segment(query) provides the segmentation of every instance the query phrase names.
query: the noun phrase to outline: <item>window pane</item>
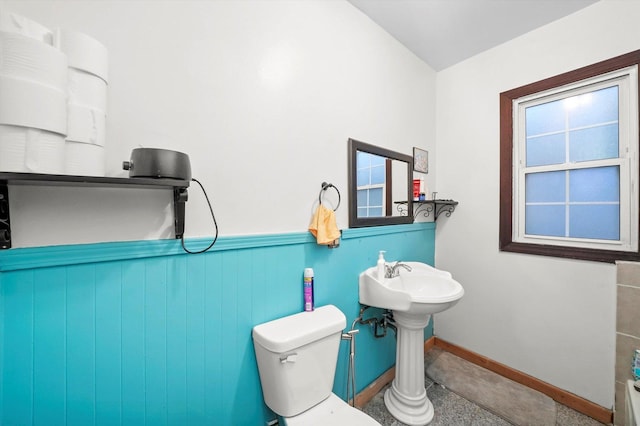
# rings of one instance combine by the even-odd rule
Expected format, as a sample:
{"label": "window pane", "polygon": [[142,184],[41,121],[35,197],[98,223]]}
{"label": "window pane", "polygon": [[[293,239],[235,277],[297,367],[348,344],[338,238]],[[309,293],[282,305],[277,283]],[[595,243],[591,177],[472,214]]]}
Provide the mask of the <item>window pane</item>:
{"label": "window pane", "polygon": [[357,187],[360,187],[365,186],[370,184],[370,170],[372,169],[367,168],[365,169],[361,169],[357,170]]}
{"label": "window pane", "polygon": [[380,207],[376,208],[370,208],[369,211],[369,217],[382,217],[383,215],[382,208]]}
{"label": "window pane", "polygon": [[384,157],[372,154],[369,154],[371,159],[371,165],[372,167],[377,166],[384,166],[386,159],[386,157]]}
{"label": "window pane", "polygon": [[620,197],[619,190],[619,166],[612,166],[610,167],[603,167],[573,170],[569,172],[569,189],[570,192],[569,197],[570,202],[619,202]]}
{"label": "window pane", "polygon": [[526,166],[530,167],[534,166],[556,164],[561,164],[565,162],[566,153],[565,146],[565,133],[558,133],[556,134],[530,138],[527,138],[526,143]]}
{"label": "window pane", "polygon": [[565,128],[565,111],[561,100],[538,105],[526,108],[525,112],[526,132],[526,137],[552,132],[563,131]]}
{"label": "window pane", "polygon": [[569,132],[570,161],[575,162],[613,158],[618,158],[618,124],[610,124],[608,125],[595,127]]}
{"label": "window pane", "polygon": [[383,184],[385,181],[385,168],[383,167],[378,166],[376,167],[372,167],[371,170],[371,184],[374,185],[379,184]]}
{"label": "window pane", "polygon": [[573,128],[605,123],[607,122],[618,121],[618,86],[614,86],[608,88],[568,98],[564,101],[568,111],[569,124],[569,128]]}
{"label": "window pane", "polygon": [[551,172],[531,173],[526,175],[525,180],[525,203],[554,202],[564,202],[566,198],[565,172],[563,171],[555,171]]}
{"label": "window pane", "polygon": [[371,161],[371,154],[365,152],[359,151],[357,151],[356,156],[357,169],[370,167]]}
{"label": "window pane", "polygon": [[620,236],[620,226],[619,219],[620,213],[618,204],[594,204],[590,205],[570,205],[569,210],[570,230],[569,237],[614,240],[619,240]]}
{"label": "window pane", "polygon": [[565,205],[527,205],[525,212],[526,221],[525,226],[525,233],[529,235],[535,235],[554,236],[561,237],[565,236]]}
{"label": "window pane", "polygon": [[364,189],[366,190],[358,190],[357,193],[357,207],[366,207],[368,204],[368,190]]}
{"label": "window pane", "polygon": [[382,198],[383,193],[382,188],[373,188],[369,190],[369,205],[372,206],[381,206],[383,205],[382,200],[383,196]]}
{"label": "window pane", "polygon": [[357,209],[357,213],[358,217],[368,217],[368,208],[366,207],[358,207]]}

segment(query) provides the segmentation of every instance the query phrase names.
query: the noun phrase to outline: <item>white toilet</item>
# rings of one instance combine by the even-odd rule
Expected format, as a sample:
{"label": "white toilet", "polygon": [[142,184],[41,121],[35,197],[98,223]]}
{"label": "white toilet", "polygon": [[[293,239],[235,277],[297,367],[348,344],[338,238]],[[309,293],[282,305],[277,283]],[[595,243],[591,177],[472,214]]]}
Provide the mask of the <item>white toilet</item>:
{"label": "white toilet", "polygon": [[380,425],[375,420],[359,410],[349,405],[332,392],[337,359],[342,331],[346,325],[345,315],[333,305],[327,305],[310,312],[302,312],[255,326],[252,333],[264,398],[268,407],[283,418],[285,425],[358,425],[367,426]]}

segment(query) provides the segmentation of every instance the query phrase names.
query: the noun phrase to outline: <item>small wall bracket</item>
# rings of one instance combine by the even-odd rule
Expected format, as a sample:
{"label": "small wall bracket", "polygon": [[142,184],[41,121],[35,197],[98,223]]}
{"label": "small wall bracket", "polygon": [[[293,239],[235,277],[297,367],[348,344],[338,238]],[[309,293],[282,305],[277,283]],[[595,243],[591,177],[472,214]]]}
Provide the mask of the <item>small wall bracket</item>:
{"label": "small wall bracket", "polygon": [[175,239],[181,239],[184,233],[185,221],[185,205],[188,198],[188,192],[186,187],[175,187],[173,191],[174,195],[174,210],[175,232]]}
{"label": "small wall bracket", "polygon": [[0,249],[7,249],[11,248],[11,234],[9,210],[9,203],[8,186],[6,180],[0,180]]}

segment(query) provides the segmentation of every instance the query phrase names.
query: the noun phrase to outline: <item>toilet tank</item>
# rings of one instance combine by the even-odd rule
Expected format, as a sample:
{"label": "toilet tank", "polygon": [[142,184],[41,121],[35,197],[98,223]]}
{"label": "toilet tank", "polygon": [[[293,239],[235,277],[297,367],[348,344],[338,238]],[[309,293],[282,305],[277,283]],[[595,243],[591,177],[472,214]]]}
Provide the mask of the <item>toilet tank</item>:
{"label": "toilet tank", "polygon": [[316,405],[326,399],[331,393],[333,385],[341,334],[346,325],[345,315],[332,304],[317,308],[311,312],[302,312],[255,326],[252,333],[264,399],[268,407],[281,417],[292,417]]}

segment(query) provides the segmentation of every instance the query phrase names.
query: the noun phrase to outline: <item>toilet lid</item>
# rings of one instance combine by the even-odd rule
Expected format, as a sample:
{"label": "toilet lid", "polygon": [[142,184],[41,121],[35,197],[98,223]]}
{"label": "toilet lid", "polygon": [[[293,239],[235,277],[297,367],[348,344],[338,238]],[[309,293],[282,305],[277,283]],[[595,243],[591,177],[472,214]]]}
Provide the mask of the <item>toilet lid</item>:
{"label": "toilet lid", "polygon": [[331,425],[368,426],[382,426],[378,422],[358,409],[351,406],[334,394],[332,392],[329,397],[323,402],[296,416],[284,418],[284,423],[288,426],[308,426]]}

